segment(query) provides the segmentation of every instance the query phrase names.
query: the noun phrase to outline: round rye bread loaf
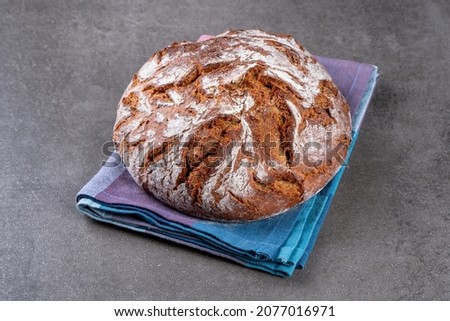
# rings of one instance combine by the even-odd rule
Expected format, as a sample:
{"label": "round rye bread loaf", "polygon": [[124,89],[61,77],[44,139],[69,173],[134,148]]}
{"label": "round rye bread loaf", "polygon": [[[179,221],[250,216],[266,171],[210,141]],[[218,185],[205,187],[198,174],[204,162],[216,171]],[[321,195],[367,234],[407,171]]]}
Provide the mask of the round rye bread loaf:
{"label": "round rye bread loaf", "polygon": [[244,221],[260,219],[282,213],[313,196],[325,186],[343,164],[351,139],[351,120],[348,105],[329,75],[313,56],[290,36],[268,33],[258,30],[232,30],[201,42],[174,43],[153,55],[134,76],[120,100],[113,136],[115,146],[134,180],[148,192],[164,203],[184,213],[197,217],[221,221]]}

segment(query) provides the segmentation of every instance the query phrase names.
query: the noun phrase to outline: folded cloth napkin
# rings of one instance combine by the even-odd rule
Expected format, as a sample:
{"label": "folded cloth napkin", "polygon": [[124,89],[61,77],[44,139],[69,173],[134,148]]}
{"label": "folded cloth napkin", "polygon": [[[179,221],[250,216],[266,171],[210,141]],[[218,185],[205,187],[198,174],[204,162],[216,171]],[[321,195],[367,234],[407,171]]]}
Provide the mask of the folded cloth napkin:
{"label": "folded cloth napkin", "polygon": [[[315,196],[304,203],[278,216],[257,221],[242,223],[230,223],[214,222],[191,217],[167,206],[148,194],[135,183],[121,162],[118,166],[103,166],[100,170],[77,194],[77,206],[81,212],[96,220],[109,223],[129,229],[153,235],[211,253],[239,263],[247,267],[264,271],[282,277],[291,276],[296,268],[304,267],[310,254],[333,198],[345,167],[341,168],[334,178]],[[376,66],[356,62],[320,57],[316,57],[327,70],[349,103],[353,122],[352,139],[348,154],[349,156],[356,141],[361,124],[376,83],[378,74]],[[116,163],[121,158],[114,152],[106,164]],[[203,35],[200,40],[205,39]]]}

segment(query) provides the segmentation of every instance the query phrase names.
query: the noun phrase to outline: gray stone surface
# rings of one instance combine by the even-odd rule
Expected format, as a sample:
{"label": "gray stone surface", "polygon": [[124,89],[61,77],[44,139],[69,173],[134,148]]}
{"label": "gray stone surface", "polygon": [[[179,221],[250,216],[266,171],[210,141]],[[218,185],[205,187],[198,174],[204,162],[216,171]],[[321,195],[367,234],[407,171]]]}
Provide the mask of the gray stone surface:
{"label": "gray stone surface", "polygon": [[[393,299],[450,299],[450,204],[449,200],[450,106],[450,1],[345,1],[333,3],[326,1],[282,1],[172,1],[0,1],[0,12],[1,181],[0,198],[0,299],[91,299],[95,300],[224,299],[288,300]],[[202,33],[216,34],[230,28],[258,28],[293,35],[315,54],[356,60],[379,65],[381,77],[351,160],[306,269],[285,280],[270,276],[188,248],[95,222],[79,214],[75,207],[75,193],[98,171],[102,158],[101,145],[110,139],[118,100],[133,74],[153,52],[176,40],[194,40]]]}

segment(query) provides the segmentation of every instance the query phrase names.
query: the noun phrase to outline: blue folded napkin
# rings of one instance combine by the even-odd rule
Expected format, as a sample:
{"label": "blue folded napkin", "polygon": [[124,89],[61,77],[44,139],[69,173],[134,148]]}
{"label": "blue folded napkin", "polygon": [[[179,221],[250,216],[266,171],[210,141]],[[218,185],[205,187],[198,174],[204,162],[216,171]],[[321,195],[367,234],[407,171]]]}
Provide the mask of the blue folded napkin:
{"label": "blue folded napkin", "polygon": [[[102,168],[77,194],[77,206],[80,211],[93,219],[176,242],[226,258],[250,268],[261,270],[278,276],[287,277],[292,275],[295,269],[304,267],[312,250],[342,175],[345,167],[342,167],[333,179],[318,194],[302,204],[281,215],[258,221],[243,223],[226,223],[203,220],[186,215],[162,203],[147,193],[135,183],[123,165],[110,166],[121,158],[115,152]],[[350,105],[353,127],[352,134],[353,138],[348,152],[348,158],[356,141],[361,124],[375,86],[378,74],[376,66],[356,62],[320,57],[316,57],[327,70]]]}

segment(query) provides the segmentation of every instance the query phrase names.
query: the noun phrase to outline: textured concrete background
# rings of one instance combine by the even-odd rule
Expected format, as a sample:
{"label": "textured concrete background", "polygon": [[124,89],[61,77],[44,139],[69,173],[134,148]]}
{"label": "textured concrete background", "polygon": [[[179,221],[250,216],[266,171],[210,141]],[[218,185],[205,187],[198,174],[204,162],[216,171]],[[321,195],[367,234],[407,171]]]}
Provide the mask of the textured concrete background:
{"label": "textured concrete background", "polygon": [[[0,5],[0,104],[1,108],[0,245],[0,299],[111,299],[115,300],[202,299],[312,300],[369,299],[450,299],[450,185],[450,80],[450,1],[341,1],[334,4],[327,1],[283,1],[281,5],[271,1],[112,1],[1,1]],[[81,215],[75,208],[75,194],[100,168],[102,144],[110,139],[118,100],[131,77],[152,53],[174,41],[194,40],[202,33],[216,34],[230,28],[257,28],[294,35],[313,53],[379,65],[381,77],[351,160],[306,269],[285,280],[248,269],[219,258],[153,238],[95,222]]]}

